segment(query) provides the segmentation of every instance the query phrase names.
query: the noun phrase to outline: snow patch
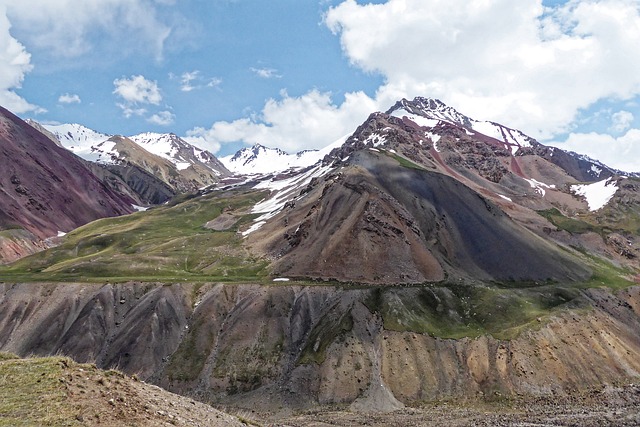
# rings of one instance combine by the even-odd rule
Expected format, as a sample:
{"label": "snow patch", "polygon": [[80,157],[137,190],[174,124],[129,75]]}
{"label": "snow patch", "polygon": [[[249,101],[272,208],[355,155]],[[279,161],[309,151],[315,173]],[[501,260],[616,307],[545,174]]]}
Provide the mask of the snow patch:
{"label": "snow patch", "polygon": [[291,280],[288,278],[276,278],[272,280],[274,281],[272,282],[287,282]]}
{"label": "snow patch", "polygon": [[382,135],[377,134],[373,133],[373,134],[369,135],[365,141],[364,140],[365,145],[371,143],[374,147],[378,147],[383,145],[386,144],[386,138]]}
{"label": "snow patch", "polygon": [[150,208],[146,207],[140,206],[134,204],[133,203],[132,208],[139,212],[143,212],[148,210]]}
{"label": "snow patch", "polygon": [[58,231],[57,233],[57,237],[63,237],[68,233],[66,233],[62,231]]}
{"label": "snow patch", "polygon": [[255,223],[250,227],[250,228],[243,232],[242,233],[243,237],[245,237],[257,230],[263,225],[267,222],[265,221],[259,221]]}
{"label": "snow patch", "polygon": [[537,192],[542,196],[544,197],[546,193],[545,188],[548,189],[555,189],[556,187],[555,185],[551,185],[540,182],[534,179],[530,179],[524,178],[530,185]]}
{"label": "snow patch", "polygon": [[618,188],[617,186],[617,182],[611,178],[590,184],[571,185],[571,190],[577,195],[585,197],[590,211],[596,211],[602,208],[609,202],[616,192]]}
{"label": "snow patch", "polygon": [[301,189],[307,186],[313,178],[321,177],[328,173],[333,168],[330,166],[322,166],[319,164],[315,167],[310,169],[304,173],[300,173],[288,178],[282,179],[271,178],[260,182],[253,188],[258,189],[268,189],[273,192],[269,197],[257,203],[252,209],[251,213],[263,213],[259,217],[254,220],[255,222],[251,227],[241,234],[245,237],[257,230],[269,220],[275,216],[283,209],[287,202],[294,199],[299,194]]}
{"label": "snow patch", "polygon": [[510,198],[504,195],[500,194],[498,194],[498,196],[510,202],[512,202],[514,201]]}
{"label": "snow patch", "polygon": [[436,126],[441,120],[423,117],[415,114],[411,113],[404,109],[400,109],[398,110],[394,110],[391,114],[391,116],[399,118],[407,118],[415,123],[420,126],[432,128]]}
{"label": "snow patch", "polygon": [[438,142],[441,138],[441,136],[430,132],[425,132],[425,136],[429,138],[433,141],[434,144]]}

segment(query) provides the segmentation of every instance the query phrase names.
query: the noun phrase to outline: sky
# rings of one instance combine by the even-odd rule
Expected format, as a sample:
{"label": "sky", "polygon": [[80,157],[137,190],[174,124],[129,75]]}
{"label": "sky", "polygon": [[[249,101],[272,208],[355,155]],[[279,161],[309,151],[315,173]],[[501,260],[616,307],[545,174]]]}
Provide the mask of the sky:
{"label": "sky", "polygon": [[79,123],[102,133],[132,135],[144,132],[173,132],[218,155],[227,155],[241,147],[258,143],[292,152],[323,147],[350,133],[374,111],[385,111],[399,99],[420,96],[437,98],[474,119],[495,121],[520,130],[542,142],[588,155],[625,171],[640,171],[640,0],[289,0],[0,0],[0,104],[22,117],[46,123]]}

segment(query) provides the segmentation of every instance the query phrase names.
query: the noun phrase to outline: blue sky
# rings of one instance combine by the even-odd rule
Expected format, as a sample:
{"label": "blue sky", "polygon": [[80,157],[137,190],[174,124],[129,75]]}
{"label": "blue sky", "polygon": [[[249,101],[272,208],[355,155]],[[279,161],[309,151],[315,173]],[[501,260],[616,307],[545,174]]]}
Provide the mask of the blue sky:
{"label": "blue sky", "polygon": [[97,0],[0,0],[0,103],[25,118],[54,123],[80,123],[103,133],[130,135],[146,131],[174,132],[220,155],[257,142],[291,151],[319,148],[352,131],[373,111],[384,110],[400,97],[434,96],[476,119],[494,120],[520,129],[543,142],[586,153],[618,168],[640,171],[640,8],[639,0],[586,0],[582,1],[498,0],[391,0],[370,2],[351,0]]}

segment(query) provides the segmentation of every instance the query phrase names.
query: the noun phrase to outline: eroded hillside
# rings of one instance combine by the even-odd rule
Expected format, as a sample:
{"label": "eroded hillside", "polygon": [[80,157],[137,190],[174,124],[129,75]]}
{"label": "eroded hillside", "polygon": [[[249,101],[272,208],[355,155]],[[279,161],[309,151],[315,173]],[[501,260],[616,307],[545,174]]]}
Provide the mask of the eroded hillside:
{"label": "eroded hillside", "polygon": [[81,362],[95,361],[98,367],[119,369],[178,393],[209,401],[272,410],[280,406],[300,408],[333,403],[353,404],[362,410],[389,407],[451,397],[465,397],[563,394],[595,386],[637,380],[640,373],[640,287],[615,292],[607,289],[578,290],[554,287],[515,290],[430,287],[346,289],[326,286],[284,286],[126,283],[116,284],[3,284],[0,299],[0,350],[25,355],[66,354]]}

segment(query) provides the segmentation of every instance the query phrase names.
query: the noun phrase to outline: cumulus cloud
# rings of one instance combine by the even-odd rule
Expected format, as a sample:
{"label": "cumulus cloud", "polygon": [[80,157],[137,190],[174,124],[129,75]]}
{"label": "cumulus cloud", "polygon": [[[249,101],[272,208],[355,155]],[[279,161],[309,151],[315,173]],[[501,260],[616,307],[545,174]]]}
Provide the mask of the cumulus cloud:
{"label": "cumulus cloud", "polygon": [[24,31],[29,46],[49,52],[54,55],[73,57],[89,52],[98,41],[106,35],[111,39],[123,41],[118,46],[135,46],[139,48],[150,49],[159,59],[162,55],[164,45],[172,29],[158,18],[157,4],[170,5],[176,2],[168,0],[85,0],[81,1],[71,0],[44,0],[12,1],[2,0],[7,6],[7,10],[10,18],[17,28],[26,29],[37,28],[37,31]]}
{"label": "cumulus cloud", "polygon": [[[124,116],[128,118],[135,116],[145,116],[148,112],[148,107],[161,105],[163,97],[156,81],[149,80],[141,75],[134,75],[129,78],[125,77],[114,80],[114,94],[121,98],[122,102],[115,103],[122,111]],[[166,126],[173,123],[175,119],[175,115],[168,111],[160,111],[147,118],[148,122],[163,126]]]}
{"label": "cumulus cloud", "polygon": [[373,100],[361,92],[347,94],[340,107],[335,105],[329,93],[313,90],[300,97],[291,97],[285,92],[281,92],[281,100],[269,99],[260,113],[251,118],[243,118],[231,122],[223,121],[214,123],[210,129],[196,128],[188,132],[187,136],[198,140],[202,146],[216,153],[222,144],[241,141],[249,145],[257,143],[294,152],[306,149],[320,148],[353,131],[354,123],[362,122],[376,107]]}
{"label": "cumulus cloud", "polygon": [[135,75],[130,78],[123,77],[123,78],[114,80],[115,89],[113,93],[119,96],[128,104],[149,104],[158,105],[163,99],[156,81],[147,80],[143,75]]}
{"label": "cumulus cloud", "polygon": [[76,94],[69,94],[67,93],[62,95],[58,98],[58,102],[61,104],[68,104],[81,103],[81,98]]}
{"label": "cumulus cloud", "polygon": [[25,77],[33,68],[30,55],[22,44],[12,36],[10,32],[11,26],[6,14],[6,9],[0,1],[0,104],[11,111],[17,114],[28,112],[44,112],[45,110],[35,105],[31,104],[14,91],[20,88]]}
{"label": "cumulus cloud", "polygon": [[640,129],[630,129],[623,135],[619,137],[615,137],[610,135],[597,133],[571,133],[567,139],[563,142],[552,144],[563,149],[577,152],[582,154],[586,154],[601,161],[608,166],[629,172],[640,172],[640,167],[637,159],[640,159]]}
{"label": "cumulus cloud", "polygon": [[175,119],[175,115],[169,111],[161,111],[155,114],[150,117],[147,120],[151,123],[162,126],[167,126],[173,124]]}
{"label": "cumulus cloud", "polygon": [[[386,110],[399,99],[420,96],[436,97],[476,119],[497,121],[519,129],[543,141],[572,130],[580,113],[601,99],[627,100],[640,94],[640,73],[628,72],[640,68],[640,6],[637,0],[570,0],[553,8],[543,6],[542,0],[498,0],[486,1],[450,0],[445,4],[438,0],[389,0],[383,3],[368,3],[345,0],[325,12],[324,23],[340,40],[343,52],[353,66],[382,76],[384,81],[372,98],[360,92],[347,94],[343,103],[335,103],[329,94],[312,91],[300,97],[283,96],[280,100],[270,99],[256,117],[214,123],[210,129],[195,128],[191,133],[216,145],[234,141],[280,146],[291,151],[324,146],[342,134],[351,132],[373,111]],[[275,74],[275,70],[252,68],[253,72],[265,78]],[[627,117],[619,115],[615,126],[625,126]]]}
{"label": "cumulus cloud", "polygon": [[629,73],[629,69],[640,69],[640,16],[638,2],[633,0],[594,0],[572,1],[555,8],[545,8],[540,0],[497,0],[470,3],[466,0],[452,0],[443,5],[439,0],[390,0],[381,4],[359,4],[354,0],[346,0],[326,12],[325,23],[340,39],[342,49],[352,64],[367,71],[382,74],[387,82],[378,92],[378,101],[389,103],[401,96],[423,95],[437,97],[475,117],[500,121],[520,128],[533,136],[544,139],[566,130],[580,110],[603,98],[630,98],[640,93],[640,73]]}
{"label": "cumulus cloud", "polygon": [[215,154],[220,150],[221,144],[216,140],[210,137],[202,136],[206,134],[206,130],[202,128],[197,128],[190,131],[188,135],[182,137],[185,141],[197,147],[208,150],[210,152]]}
{"label": "cumulus cloud", "polygon": [[622,111],[617,112],[612,115],[612,121],[611,130],[615,132],[620,133],[625,131],[629,129],[634,120],[634,115],[630,112],[622,110]]}

